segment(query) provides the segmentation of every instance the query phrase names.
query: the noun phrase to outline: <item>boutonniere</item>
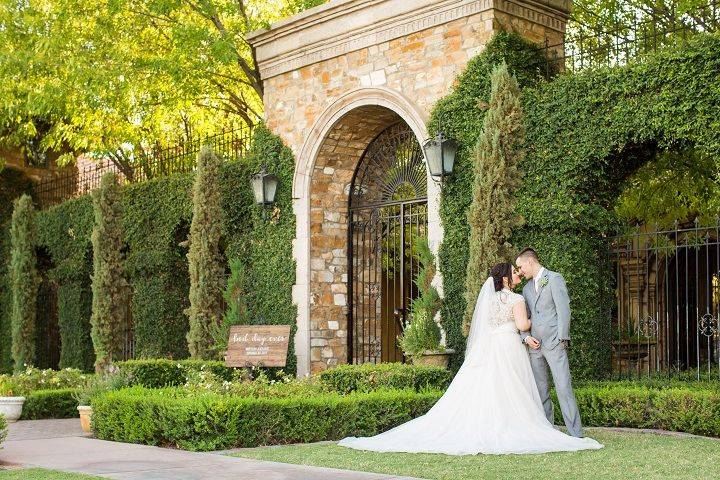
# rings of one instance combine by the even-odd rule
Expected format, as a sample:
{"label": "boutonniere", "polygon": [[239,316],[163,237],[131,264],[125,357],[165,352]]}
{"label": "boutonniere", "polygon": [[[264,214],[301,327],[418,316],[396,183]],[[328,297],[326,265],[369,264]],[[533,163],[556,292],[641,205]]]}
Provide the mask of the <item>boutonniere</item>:
{"label": "boutonniere", "polygon": [[543,278],[542,278],[539,285],[541,286],[539,287],[545,287],[548,283],[548,279],[549,278],[545,277]]}

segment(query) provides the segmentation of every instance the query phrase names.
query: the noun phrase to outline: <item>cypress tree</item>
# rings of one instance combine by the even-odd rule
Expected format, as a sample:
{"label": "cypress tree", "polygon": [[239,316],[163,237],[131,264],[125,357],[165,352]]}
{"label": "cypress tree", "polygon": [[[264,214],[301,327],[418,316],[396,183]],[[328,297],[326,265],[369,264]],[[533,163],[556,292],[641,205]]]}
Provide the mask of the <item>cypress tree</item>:
{"label": "cypress tree", "polygon": [[205,359],[213,356],[212,340],[216,337],[222,318],[222,295],[224,288],[224,270],[219,246],[221,234],[222,216],[220,188],[219,187],[220,162],[210,147],[206,146],[201,151],[198,157],[196,174],[192,192],[193,204],[193,216],[190,231],[190,244],[188,258],[190,279],[189,308],[185,311],[189,318],[189,330],[187,336],[188,347],[192,358]]}
{"label": "cypress tree", "polygon": [[514,227],[520,225],[520,220],[515,213],[516,200],[514,194],[520,182],[519,164],[523,158],[524,130],[519,86],[504,62],[493,70],[491,77],[491,92],[489,105],[474,152],[474,173],[473,196],[468,215],[470,230],[469,245],[470,249],[466,277],[466,310],[462,329],[467,334],[478,294],[493,265],[511,259],[514,247],[508,241]]}
{"label": "cypress tree", "polygon": [[12,344],[12,354],[15,372],[22,371],[25,367],[33,365],[35,358],[35,344],[38,288],[40,279],[37,269],[37,264],[35,248],[35,212],[31,197],[27,193],[14,201],[14,209],[11,222],[11,247],[10,272],[12,299],[11,324]]}
{"label": "cypress tree", "polygon": [[113,361],[121,359],[125,329],[127,301],[127,282],[125,276],[122,248],[123,244],[122,213],[120,202],[120,189],[116,173],[110,172],[102,176],[100,187],[92,192],[94,215],[94,225],[91,237],[93,252],[91,336],[96,357],[95,368],[97,372],[106,371]]}

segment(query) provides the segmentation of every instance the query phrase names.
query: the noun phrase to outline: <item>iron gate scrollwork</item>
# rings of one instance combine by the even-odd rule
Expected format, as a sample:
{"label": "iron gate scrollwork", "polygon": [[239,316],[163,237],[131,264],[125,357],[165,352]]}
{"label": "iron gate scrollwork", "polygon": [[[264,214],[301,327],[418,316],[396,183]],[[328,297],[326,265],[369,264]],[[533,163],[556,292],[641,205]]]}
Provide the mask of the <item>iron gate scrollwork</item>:
{"label": "iron gate scrollwork", "polygon": [[427,234],[427,175],[421,148],[411,129],[405,123],[401,122],[384,129],[367,147],[356,169],[350,191],[349,210],[348,341],[349,363],[373,363],[404,360],[397,346],[397,338],[407,320],[410,301],[418,295],[413,280],[419,267],[414,251],[417,238]]}
{"label": "iron gate scrollwork", "polygon": [[720,221],[706,227],[695,220],[693,224],[679,225],[666,229],[641,227],[612,239],[610,263],[614,271],[615,293],[611,317],[612,339],[612,365],[615,373],[633,376],[658,373],[691,372],[699,379],[702,374],[718,377],[720,371]]}

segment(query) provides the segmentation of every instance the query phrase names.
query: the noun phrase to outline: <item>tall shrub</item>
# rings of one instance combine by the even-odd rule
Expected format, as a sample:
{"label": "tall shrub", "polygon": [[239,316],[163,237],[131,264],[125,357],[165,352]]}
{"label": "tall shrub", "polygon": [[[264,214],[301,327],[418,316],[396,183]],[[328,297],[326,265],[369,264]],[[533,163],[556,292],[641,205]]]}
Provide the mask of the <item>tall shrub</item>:
{"label": "tall shrub", "polygon": [[414,242],[416,249],[413,253],[417,258],[419,265],[417,277],[413,280],[418,290],[418,296],[411,301],[410,313],[411,319],[405,327],[403,333],[398,339],[398,343],[405,354],[409,356],[417,355],[426,350],[440,350],[442,337],[440,326],[435,320],[436,315],[442,307],[442,301],[436,287],[431,285],[436,273],[435,257],[429,246],[427,237],[419,237]]}
{"label": "tall shrub", "polygon": [[115,173],[109,172],[103,176],[100,187],[92,192],[94,215],[94,225],[91,237],[93,253],[91,336],[96,356],[95,363],[96,372],[106,370],[113,361],[121,358],[128,300],[122,248],[123,244],[122,213],[120,202],[120,187]]}
{"label": "tall shrub", "polygon": [[508,240],[514,227],[520,224],[519,219],[515,213],[515,203],[514,193],[519,183],[518,163],[523,159],[524,130],[519,86],[504,61],[493,69],[491,76],[491,92],[489,105],[474,153],[474,178],[472,202],[468,212],[468,221],[470,228],[469,249],[470,253],[466,277],[466,309],[462,331],[467,334],[475,305],[475,300],[492,266],[511,257],[513,249]]}
{"label": "tall shrub", "polygon": [[249,323],[249,315],[245,288],[246,268],[241,260],[235,259],[230,261],[230,276],[223,294],[227,307],[223,315],[222,325],[215,340],[215,345],[219,348],[224,348],[227,344],[230,327],[234,325],[245,325]]}
{"label": "tall shrub", "polygon": [[22,371],[26,365],[32,365],[35,359],[36,309],[37,296],[40,279],[37,271],[35,247],[35,213],[31,197],[26,194],[15,200],[11,224],[11,248],[10,269],[12,304],[11,317],[12,355],[15,371]]}
{"label": "tall shrub", "polygon": [[210,147],[206,146],[201,151],[198,157],[196,174],[192,192],[193,206],[193,214],[190,232],[190,246],[188,254],[190,281],[190,290],[189,294],[190,306],[186,311],[189,318],[189,330],[187,336],[188,347],[192,358],[207,359],[213,355],[212,343],[217,334],[222,316],[222,308],[221,299],[224,288],[223,275],[224,271],[219,246],[222,222],[221,193],[219,178],[220,172],[220,162]]}

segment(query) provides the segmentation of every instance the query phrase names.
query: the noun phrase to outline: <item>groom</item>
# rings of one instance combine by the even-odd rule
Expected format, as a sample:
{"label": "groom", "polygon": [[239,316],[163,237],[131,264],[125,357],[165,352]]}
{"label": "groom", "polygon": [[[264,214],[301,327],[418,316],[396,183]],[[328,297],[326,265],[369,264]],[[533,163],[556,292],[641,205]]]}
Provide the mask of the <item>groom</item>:
{"label": "groom", "polygon": [[572,389],[567,350],[570,340],[569,330],[571,313],[568,294],[564,278],[558,273],[547,270],[540,263],[536,252],[530,248],[525,248],[516,259],[519,274],[528,280],[522,292],[532,324],[530,332],[520,332],[521,339],[529,348],[530,362],[547,419],[553,424],[553,406],[549,391],[549,383],[547,370],[549,365],[565,424],[570,435],[577,437],[583,437],[581,421],[575,397]]}

